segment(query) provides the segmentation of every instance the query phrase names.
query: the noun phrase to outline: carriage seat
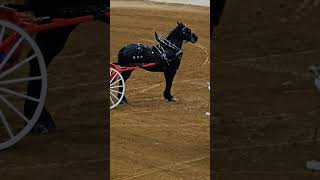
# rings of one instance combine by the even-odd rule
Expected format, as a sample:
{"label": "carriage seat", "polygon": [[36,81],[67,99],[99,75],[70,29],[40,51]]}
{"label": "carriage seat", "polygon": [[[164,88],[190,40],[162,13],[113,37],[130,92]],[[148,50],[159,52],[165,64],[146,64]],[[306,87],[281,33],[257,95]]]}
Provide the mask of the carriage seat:
{"label": "carriage seat", "polygon": [[24,14],[22,13],[20,13],[15,9],[5,6],[0,6],[0,19],[3,20],[13,23],[23,28],[23,27],[30,26],[34,25],[34,21],[28,17],[24,16]]}
{"label": "carriage seat", "polygon": [[80,6],[66,7],[59,9],[58,13],[60,16],[67,17],[74,17],[85,16],[89,15],[102,16],[107,12],[109,11],[109,7],[105,5],[101,6],[93,5],[89,5],[87,6]]}
{"label": "carriage seat", "polygon": [[99,15],[104,14],[109,11],[110,3],[110,1],[102,0],[67,0],[69,1],[61,0],[28,0],[26,5],[35,13],[35,16],[40,17],[47,16],[51,16],[55,18],[69,18],[90,15]]}

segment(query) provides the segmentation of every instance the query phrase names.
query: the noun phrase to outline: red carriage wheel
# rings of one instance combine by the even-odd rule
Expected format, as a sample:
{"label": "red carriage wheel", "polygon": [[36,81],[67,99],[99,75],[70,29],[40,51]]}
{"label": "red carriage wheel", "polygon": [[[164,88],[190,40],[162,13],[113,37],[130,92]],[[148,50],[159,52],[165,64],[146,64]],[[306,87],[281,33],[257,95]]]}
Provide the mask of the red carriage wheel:
{"label": "red carriage wheel", "polygon": [[110,95],[109,93],[110,101],[110,110],[118,106],[121,102],[124,97],[125,91],[125,82],[123,77],[116,69],[112,68],[110,68]]}
{"label": "red carriage wheel", "polygon": [[[30,35],[17,25],[7,21],[0,20],[0,150],[5,149],[16,144],[28,134],[37,121],[43,109],[45,102],[47,91],[47,72],[45,62],[42,54],[38,46]],[[41,82],[41,86],[39,88],[40,95],[36,97],[33,97],[26,94],[28,85],[28,83],[35,81]],[[24,114],[24,104],[27,99],[35,107],[35,111],[30,113],[28,117]],[[39,73],[37,75],[31,76],[29,75],[30,65],[37,68]]]}

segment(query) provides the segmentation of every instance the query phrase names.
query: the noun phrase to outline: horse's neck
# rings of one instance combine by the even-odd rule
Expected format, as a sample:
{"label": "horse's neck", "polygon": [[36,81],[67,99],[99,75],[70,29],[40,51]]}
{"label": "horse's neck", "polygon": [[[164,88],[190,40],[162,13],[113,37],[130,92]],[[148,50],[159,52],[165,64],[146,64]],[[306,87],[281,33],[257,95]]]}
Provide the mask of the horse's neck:
{"label": "horse's neck", "polygon": [[177,38],[174,38],[169,41],[174,44],[174,45],[180,49],[182,48],[182,43],[183,41]]}
{"label": "horse's neck", "polygon": [[166,39],[168,40],[180,49],[182,48],[183,41],[181,37],[182,36],[176,35],[176,33],[174,34],[170,34]]}

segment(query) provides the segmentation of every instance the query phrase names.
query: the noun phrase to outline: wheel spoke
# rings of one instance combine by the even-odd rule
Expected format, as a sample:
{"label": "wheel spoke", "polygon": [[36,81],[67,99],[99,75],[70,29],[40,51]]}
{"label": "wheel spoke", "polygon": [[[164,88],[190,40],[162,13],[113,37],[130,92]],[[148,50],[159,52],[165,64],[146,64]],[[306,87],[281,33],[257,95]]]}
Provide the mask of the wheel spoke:
{"label": "wheel spoke", "polygon": [[111,89],[110,90],[110,91],[121,94],[122,94],[124,93]]}
{"label": "wheel spoke", "polygon": [[118,102],[119,100],[120,99],[111,92],[109,93],[116,99],[117,99]]}
{"label": "wheel spoke", "polygon": [[120,86],[113,86],[109,88],[111,89],[120,88],[121,87],[125,87],[122,85]]}
{"label": "wheel spoke", "polygon": [[26,118],[28,117],[26,117],[18,110],[14,107],[15,106],[11,104],[5,97],[1,96],[0,97],[0,98],[8,107],[22,118],[25,122],[29,123],[29,119]]}
{"label": "wheel spoke", "polygon": [[41,100],[30,96],[28,96],[24,94],[13,91],[9,89],[4,88],[0,88],[0,91],[13,95],[14,95],[21,98],[29,100],[36,102],[38,102]]}
{"label": "wheel spoke", "polygon": [[22,37],[20,37],[18,41],[17,41],[9,52],[5,57],[1,64],[0,65],[0,72],[4,66],[11,57],[15,51],[19,46],[22,42],[24,38]]}
{"label": "wheel spoke", "polygon": [[110,85],[111,86],[115,86],[113,85],[117,83],[122,80],[120,79],[122,78],[120,78],[115,82]]}
{"label": "wheel spoke", "polygon": [[2,39],[3,40],[6,28],[5,26],[2,26],[0,34],[0,43],[2,43]]}
{"label": "wheel spoke", "polygon": [[35,54],[25,59],[14,66],[12,67],[0,74],[0,79],[3,78],[14,71],[27,63],[33,59],[37,57],[37,55]]}
{"label": "wheel spoke", "polygon": [[112,83],[114,79],[115,79],[117,75],[114,75],[110,81]]}
{"label": "wheel spoke", "polygon": [[0,85],[14,84],[17,83],[26,82],[38,80],[42,79],[42,76],[37,76],[33,77],[23,78],[17,79],[2,81],[0,81]]}
{"label": "wheel spoke", "polygon": [[110,95],[110,100],[112,104],[112,106],[115,104],[111,96]]}
{"label": "wheel spoke", "polygon": [[10,127],[8,122],[7,122],[6,118],[1,110],[0,111],[0,118],[3,124],[9,135],[11,139],[14,138],[14,135]]}

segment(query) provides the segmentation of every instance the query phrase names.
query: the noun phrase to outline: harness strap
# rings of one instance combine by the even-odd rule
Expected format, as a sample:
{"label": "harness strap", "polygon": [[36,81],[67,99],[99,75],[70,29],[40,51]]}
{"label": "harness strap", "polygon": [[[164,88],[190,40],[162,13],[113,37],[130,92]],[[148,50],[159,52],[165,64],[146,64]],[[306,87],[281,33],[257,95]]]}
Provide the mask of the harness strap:
{"label": "harness strap", "polygon": [[[178,51],[179,52],[175,53],[175,56],[179,56],[182,52],[183,53],[181,49],[179,48],[174,44],[170,41],[165,38],[159,37],[161,38],[158,38],[160,42],[164,44],[173,49]],[[164,53],[165,51],[161,45],[160,43],[159,46],[160,47],[161,47],[163,51]]]}
{"label": "harness strap", "polygon": [[165,38],[160,37],[159,40],[160,41],[164,44],[173,49],[178,51],[175,55],[175,56],[179,56],[182,52],[183,53],[181,49],[179,48],[174,44],[170,41]]}
{"label": "harness strap", "polygon": [[156,46],[154,46],[160,54],[163,59],[165,60],[168,65],[169,65],[169,61],[168,63],[169,59],[168,61],[164,48],[160,45],[158,46],[162,49],[161,50]]}

